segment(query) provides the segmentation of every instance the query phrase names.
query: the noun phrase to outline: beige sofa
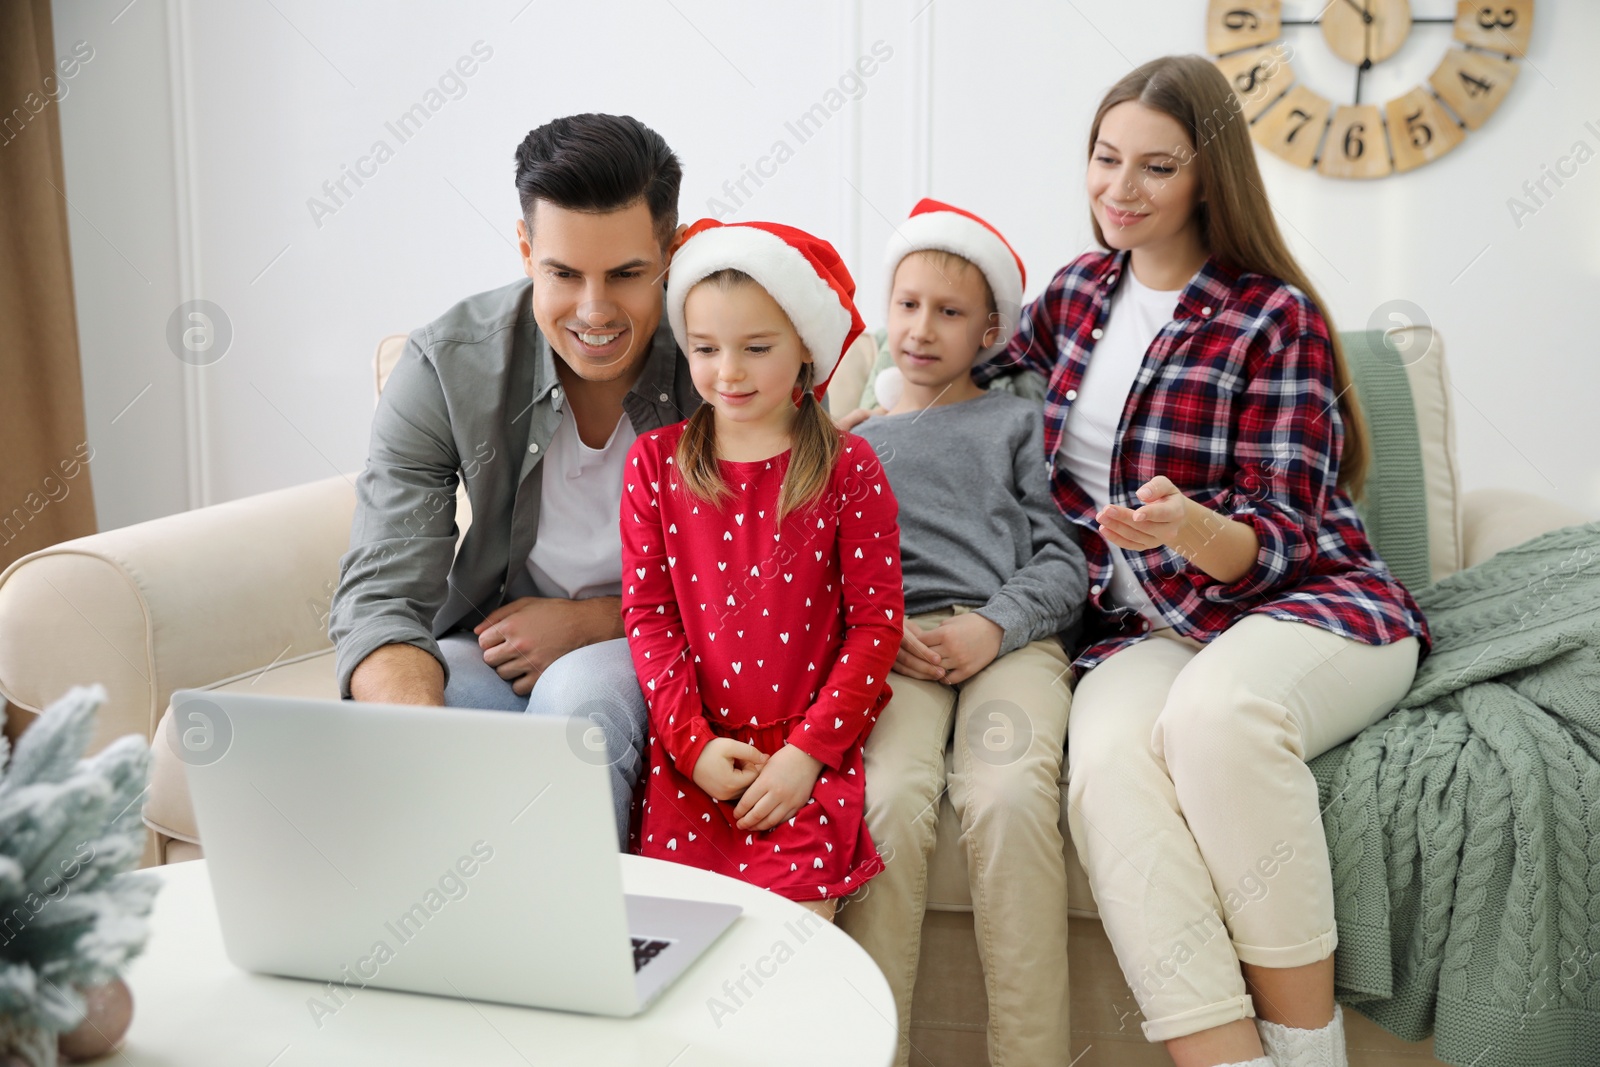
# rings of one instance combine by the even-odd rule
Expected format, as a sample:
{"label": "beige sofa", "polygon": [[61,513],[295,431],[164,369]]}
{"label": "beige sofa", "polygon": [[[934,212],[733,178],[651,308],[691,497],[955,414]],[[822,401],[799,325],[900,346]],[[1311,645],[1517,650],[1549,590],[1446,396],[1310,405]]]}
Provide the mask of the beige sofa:
{"label": "beige sofa", "polygon": [[[0,693],[10,702],[13,732],[72,683],[99,681],[109,690],[93,746],[130,731],[157,739],[145,819],[151,831],[148,863],[193,859],[201,853],[181,766],[164,739],[167,704],[175,688],[198,687],[321,697],[337,696],[327,614],[354,507],[353,475],[338,476],[67,542],[20,559],[0,575]],[[1529,494],[1489,489],[1462,496],[1453,445],[1452,394],[1439,337],[1421,329],[1405,350],[1426,353],[1408,367],[1423,444],[1433,577],[1437,579],[1541,532],[1587,518]],[[914,1062],[947,1066],[984,1064],[985,993],[978,966],[958,824],[947,798],[942,802],[913,1018]],[[1086,880],[1068,844],[1073,1047],[1062,1064],[1167,1064],[1164,1051],[1142,1040],[1139,1015],[1103,933]],[[1436,1063],[1429,1043],[1402,1043],[1355,1013],[1348,1013],[1351,1062],[1359,1067]],[[830,405],[837,414],[859,397],[873,353],[865,342],[850,351],[830,386]],[[405,338],[385,338],[374,360],[375,387],[380,390]]]}

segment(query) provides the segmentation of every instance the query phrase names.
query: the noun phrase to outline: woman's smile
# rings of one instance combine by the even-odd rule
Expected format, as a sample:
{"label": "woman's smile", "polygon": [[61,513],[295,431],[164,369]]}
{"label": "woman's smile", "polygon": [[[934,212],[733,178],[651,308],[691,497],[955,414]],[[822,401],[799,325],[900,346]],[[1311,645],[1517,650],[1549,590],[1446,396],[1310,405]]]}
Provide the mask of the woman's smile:
{"label": "woman's smile", "polygon": [[1136,224],[1143,219],[1147,217],[1147,213],[1124,211],[1102,202],[1101,207],[1108,220],[1116,225],[1126,228]]}

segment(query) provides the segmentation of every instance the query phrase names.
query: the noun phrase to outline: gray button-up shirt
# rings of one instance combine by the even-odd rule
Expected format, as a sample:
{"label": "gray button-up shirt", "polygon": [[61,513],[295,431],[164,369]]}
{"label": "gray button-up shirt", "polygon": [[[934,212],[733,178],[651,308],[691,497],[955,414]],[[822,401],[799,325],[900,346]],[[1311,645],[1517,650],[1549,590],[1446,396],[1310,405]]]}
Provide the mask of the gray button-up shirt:
{"label": "gray button-up shirt", "polygon": [[[373,421],[367,466],[356,482],[356,505],[349,550],[341,559],[339,584],[331,605],[329,633],[336,646],[336,669],[341,695],[350,698],[350,678],[358,663],[381,645],[403,643],[423,648],[444,663],[436,639],[462,626],[471,627],[502,603],[504,591],[533,548],[539,525],[542,462],[559,421],[563,397],[550,346],[533,319],[530,279],[514,284],[470,297],[411,335],[383,390]],[[643,369],[622,406],[638,435],[683,420],[702,403],[663,312]],[[455,489],[464,478],[472,522],[456,552]]]}

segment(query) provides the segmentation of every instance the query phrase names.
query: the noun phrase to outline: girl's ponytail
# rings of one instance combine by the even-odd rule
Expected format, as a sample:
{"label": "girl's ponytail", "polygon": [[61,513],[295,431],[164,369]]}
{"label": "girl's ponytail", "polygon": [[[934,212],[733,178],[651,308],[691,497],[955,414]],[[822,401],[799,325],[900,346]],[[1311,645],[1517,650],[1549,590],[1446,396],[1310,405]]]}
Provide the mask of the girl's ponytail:
{"label": "girl's ponytail", "polygon": [[674,463],[678,467],[683,486],[686,492],[709,503],[714,507],[719,507],[730,492],[717,465],[715,434],[715,412],[712,403],[702,403],[690,417],[675,450]]}
{"label": "girl's ponytail", "polygon": [[801,392],[793,432],[791,456],[779,500],[778,515],[779,523],[789,512],[806,509],[825,494],[842,448],[840,432],[814,393],[816,363],[807,361],[802,367],[797,385]]}

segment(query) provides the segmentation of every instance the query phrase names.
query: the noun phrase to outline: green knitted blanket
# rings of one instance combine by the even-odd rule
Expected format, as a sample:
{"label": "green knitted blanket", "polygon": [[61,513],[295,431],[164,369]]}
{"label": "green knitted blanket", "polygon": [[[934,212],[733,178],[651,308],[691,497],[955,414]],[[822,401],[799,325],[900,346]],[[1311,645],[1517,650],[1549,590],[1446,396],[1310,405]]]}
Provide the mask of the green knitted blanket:
{"label": "green knitted blanket", "polygon": [[1391,715],[1310,763],[1319,785],[1332,864],[1339,940],[1335,969],[1339,998],[1405,1040],[1421,1040],[1433,1032],[1438,1059],[1464,1067],[1600,1064],[1600,522],[1554,530],[1417,593],[1436,640],[1409,693]]}

